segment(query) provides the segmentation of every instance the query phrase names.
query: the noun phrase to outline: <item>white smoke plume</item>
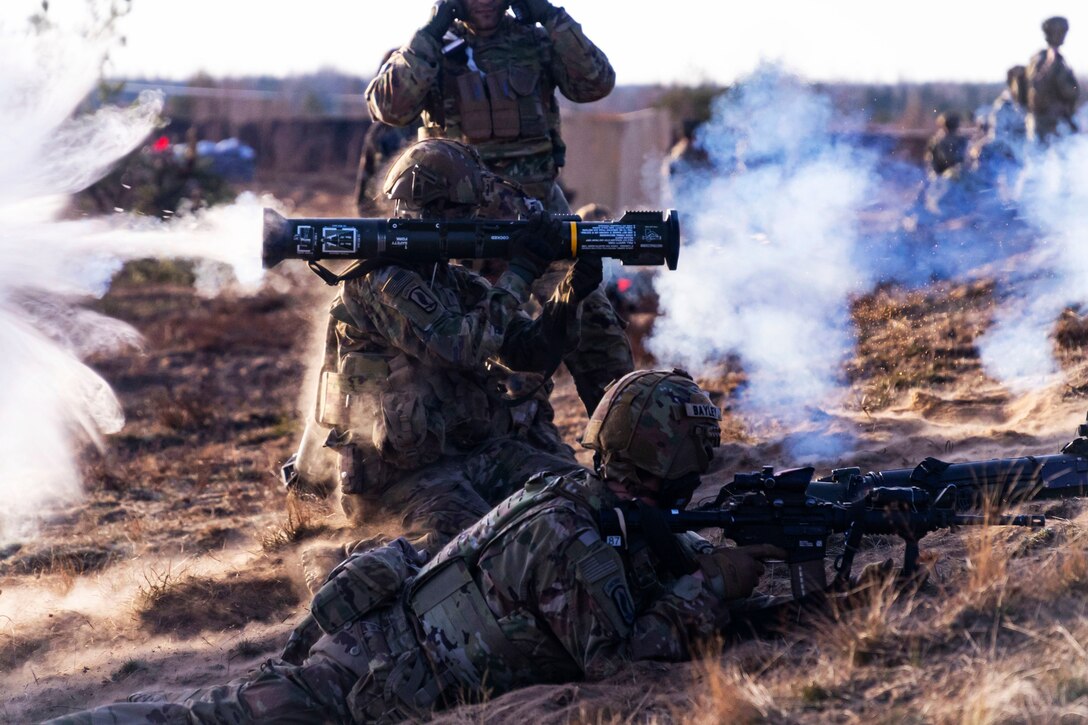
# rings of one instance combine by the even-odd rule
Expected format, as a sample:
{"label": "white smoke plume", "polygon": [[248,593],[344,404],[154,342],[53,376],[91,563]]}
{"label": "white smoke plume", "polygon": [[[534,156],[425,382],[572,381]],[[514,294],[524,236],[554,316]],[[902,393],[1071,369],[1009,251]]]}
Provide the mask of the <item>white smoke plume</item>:
{"label": "white smoke plume", "polygon": [[[73,113],[96,84],[104,45],[85,34],[50,26],[36,32],[0,27],[0,107],[0,242],[0,377],[4,382],[0,405],[0,520],[0,541],[32,534],[36,520],[47,508],[68,503],[81,494],[76,453],[82,441],[102,442],[102,435],[118,431],[124,423],[123,411],[108,383],[79,360],[84,356],[140,344],[140,336],[131,326],[78,307],[80,297],[102,295],[124,259],[136,257],[205,257],[232,265],[238,282],[251,288],[260,283],[260,202],[250,195],[232,206],[171,223],[119,214],[104,219],[57,221],[66,196],[94,182],[148,137],[158,123],[163,99],[157,94],[144,95],[130,108],[107,107],[89,115]],[[223,281],[205,274],[199,281],[211,295]]]}
{"label": "white smoke plume", "polygon": [[[1017,282],[1015,292],[996,313],[993,326],[977,342],[984,369],[1017,393],[1040,388],[1060,380],[1059,366],[1054,357],[1054,344],[1051,338],[1056,322],[1064,307],[1088,304],[1088,139],[1081,135],[1069,135],[1032,154],[1024,171],[1023,190],[1019,203],[1023,217],[1038,233],[1032,251],[1019,265],[1027,271]],[[1088,119],[1088,113],[1081,113],[1080,128]]]}
{"label": "white smoke plume", "polygon": [[[655,281],[662,311],[647,347],[661,363],[682,365],[695,373],[708,374],[729,355],[738,356],[749,379],[739,399],[747,423],[797,423],[800,411],[837,406],[843,396],[842,365],[855,344],[847,302],[851,292],[865,290],[867,275],[855,254],[858,247],[857,215],[873,191],[873,159],[847,144],[836,142],[831,132],[831,101],[774,67],[765,66],[715,101],[712,120],[701,131],[700,143],[708,151],[714,170],[691,170],[675,181],[685,240],[678,271],[658,275]],[[819,452],[807,440],[796,453]]]}

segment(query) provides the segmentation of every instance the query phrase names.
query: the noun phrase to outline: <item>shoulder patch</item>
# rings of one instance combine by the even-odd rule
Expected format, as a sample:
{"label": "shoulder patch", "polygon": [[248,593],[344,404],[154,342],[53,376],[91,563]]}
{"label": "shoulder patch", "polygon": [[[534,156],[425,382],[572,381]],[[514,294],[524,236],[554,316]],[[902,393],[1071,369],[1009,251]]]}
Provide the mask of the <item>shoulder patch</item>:
{"label": "shoulder patch", "polygon": [[438,308],[438,300],[423,285],[417,285],[410,288],[405,295],[407,299],[416,305],[426,313],[432,313]]}
{"label": "shoulder patch", "polygon": [[381,288],[382,293],[392,297],[397,297],[410,283],[419,281],[419,277],[403,269],[396,269],[389,277]]}
{"label": "shoulder patch", "polygon": [[441,314],[442,305],[439,299],[422,281],[418,275],[402,269],[392,274],[382,287],[381,292],[387,303],[395,307],[415,324],[425,329]]}
{"label": "shoulder patch", "polygon": [[615,577],[607,582],[604,587],[606,593],[611,600],[623,621],[629,626],[634,624],[636,617],[634,609],[634,604],[631,596],[627,589],[625,580],[621,577]]}

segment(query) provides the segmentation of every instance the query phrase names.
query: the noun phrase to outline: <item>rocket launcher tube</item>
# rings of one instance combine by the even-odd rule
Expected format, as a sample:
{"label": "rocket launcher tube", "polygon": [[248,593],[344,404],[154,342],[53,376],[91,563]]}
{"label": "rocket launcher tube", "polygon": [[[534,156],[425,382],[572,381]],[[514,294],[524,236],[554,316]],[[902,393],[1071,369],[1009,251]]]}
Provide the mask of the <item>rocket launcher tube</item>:
{"label": "rocket launcher tube", "polygon": [[[381,258],[418,263],[458,259],[510,258],[512,250],[512,238],[516,230],[530,222],[477,219],[440,220],[349,218],[286,218],[267,207],[264,211],[262,262],[265,268],[271,268],[286,259],[300,259],[309,262],[338,259],[351,260]],[[679,255],[680,239],[678,215],[676,210],[628,212],[618,221],[583,222],[575,215],[554,217],[562,222],[561,239],[556,239],[557,259],[596,256],[616,259],[627,265],[664,266],[675,271]]]}

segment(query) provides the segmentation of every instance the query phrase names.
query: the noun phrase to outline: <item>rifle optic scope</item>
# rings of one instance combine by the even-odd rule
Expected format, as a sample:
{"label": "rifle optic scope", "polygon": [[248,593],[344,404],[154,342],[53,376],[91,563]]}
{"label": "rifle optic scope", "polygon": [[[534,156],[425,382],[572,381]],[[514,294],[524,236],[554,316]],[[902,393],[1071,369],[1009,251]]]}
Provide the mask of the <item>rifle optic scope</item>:
{"label": "rifle optic scope", "polygon": [[[310,262],[326,259],[359,259],[382,258],[422,263],[457,259],[510,258],[513,233],[531,222],[476,219],[439,220],[348,218],[286,218],[267,207],[264,211],[262,261],[267,269],[286,259],[300,259]],[[562,238],[556,240],[559,260],[586,255],[614,258],[626,265],[667,266],[671,270],[676,269],[680,243],[678,213],[674,210],[664,211],[632,211],[615,221],[585,222],[575,215],[552,217],[563,222]]]}

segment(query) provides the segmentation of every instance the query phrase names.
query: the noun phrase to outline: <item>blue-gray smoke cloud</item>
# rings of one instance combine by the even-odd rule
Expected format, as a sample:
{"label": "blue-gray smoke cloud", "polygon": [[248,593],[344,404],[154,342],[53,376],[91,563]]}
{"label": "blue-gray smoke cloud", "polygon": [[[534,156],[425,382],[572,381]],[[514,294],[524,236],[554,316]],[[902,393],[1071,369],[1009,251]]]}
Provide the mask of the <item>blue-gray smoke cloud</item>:
{"label": "blue-gray smoke cloud", "polygon": [[[1018,204],[1024,221],[1030,226],[1030,247],[1017,263],[1019,273],[1014,277],[1015,291],[995,313],[994,325],[977,342],[985,371],[1018,392],[1037,389],[1061,380],[1059,365],[1055,359],[1052,335],[1057,319],[1066,307],[1088,304],[1088,137],[1072,134],[1056,140],[1045,148],[1033,148],[1025,165]],[[1081,113],[1080,128],[1088,119],[1088,113]]]}
{"label": "blue-gray smoke cloud", "polygon": [[[1088,304],[1088,138],[1070,134],[1045,148],[1025,143],[983,169],[929,180],[920,166],[898,160],[866,134],[836,129],[831,101],[772,66],[763,66],[715,102],[712,120],[701,129],[696,143],[706,154],[675,163],[669,203],[681,209],[685,242],[679,271],[655,277],[662,315],[647,346],[661,363],[685,365],[698,374],[713,375],[730,355],[738,358],[749,380],[738,396],[739,410],[751,427],[780,422],[783,431],[805,425],[802,410],[834,410],[848,395],[841,364],[853,353],[854,335],[849,312],[850,296],[869,292],[877,282],[921,289],[935,280],[994,279],[999,286],[992,327],[976,341],[984,370],[1016,394],[1060,380],[1051,334],[1064,307]],[[804,436],[801,450],[843,453],[812,446]],[[1078,125],[1088,128],[1088,110]]]}
{"label": "blue-gray smoke cloud", "polygon": [[[774,66],[764,66],[715,101],[712,120],[701,129],[698,141],[709,157],[673,175],[673,201],[681,211],[685,241],[678,270],[655,277],[661,312],[647,346],[659,361],[707,375],[729,355],[738,356],[749,379],[739,396],[739,406],[750,424],[801,423],[802,411],[841,406],[844,390],[842,366],[855,347],[849,309],[849,295],[869,289],[870,272],[859,258],[859,215],[875,195],[876,157],[832,133],[833,108],[829,100]],[[806,437],[803,452],[817,452]]]}

